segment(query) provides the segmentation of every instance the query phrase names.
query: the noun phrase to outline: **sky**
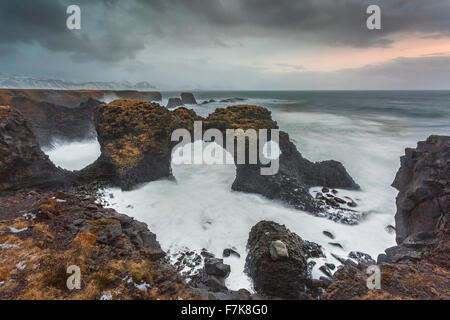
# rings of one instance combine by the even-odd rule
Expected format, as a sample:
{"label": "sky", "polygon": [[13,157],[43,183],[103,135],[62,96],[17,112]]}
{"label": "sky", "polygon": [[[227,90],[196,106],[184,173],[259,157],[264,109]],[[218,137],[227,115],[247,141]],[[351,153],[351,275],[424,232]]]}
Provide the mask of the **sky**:
{"label": "sky", "polygon": [[[416,89],[450,89],[450,0],[196,0],[0,0],[0,76],[18,75],[74,81],[146,81],[162,90],[190,89],[195,90],[243,90]],[[76,3],[81,9],[81,30],[70,30],[66,27],[67,7]],[[367,7],[375,4],[381,8],[381,30],[370,30],[366,27]]]}

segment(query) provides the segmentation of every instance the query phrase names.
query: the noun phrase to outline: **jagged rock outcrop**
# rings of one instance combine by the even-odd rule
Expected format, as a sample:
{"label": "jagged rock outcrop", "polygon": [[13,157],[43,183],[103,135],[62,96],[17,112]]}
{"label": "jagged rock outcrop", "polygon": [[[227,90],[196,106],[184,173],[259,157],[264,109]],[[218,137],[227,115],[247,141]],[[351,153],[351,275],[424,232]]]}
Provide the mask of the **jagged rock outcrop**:
{"label": "jagged rock outcrop", "polygon": [[174,108],[180,106],[184,105],[183,104],[183,103],[180,98],[169,98],[168,103],[166,107],[169,108]]}
{"label": "jagged rock outcrop", "polygon": [[191,93],[183,92],[185,93],[181,93],[181,98],[182,104],[192,104],[196,105],[197,103],[197,102],[193,94]]}
{"label": "jagged rock outcrop", "polygon": [[0,105],[9,105],[14,109],[22,113],[35,135],[41,147],[51,147],[54,140],[61,140],[66,142],[95,139],[97,134],[95,128],[93,117],[93,111],[100,101],[118,98],[125,98],[142,99],[160,101],[162,95],[158,92],[142,92],[130,90],[126,91],[94,90],[29,90],[7,89],[0,89]]}
{"label": "jagged rock outcrop", "polygon": [[[312,198],[308,190],[312,186],[327,186],[333,188],[360,189],[358,185],[353,180],[341,163],[333,160],[313,163],[302,157],[295,145],[291,142],[287,133],[280,131],[279,136],[279,146],[281,153],[279,160],[279,171],[274,175],[261,175],[262,164],[237,164],[236,178],[232,186],[233,190],[260,194],[270,199],[278,199],[301,210],[305,210],[320,215],[327,215],[326,202]],[[221,130],[232,129],[278,129],[277,123],[272,120],[270,111],[262,107],[257,106],[239,105],[226,108],[219,108],[207,117],[204,127],[209,128],[217,128]],[[358,216],[350,210],[341,210],[328,217],[339,222],[353,224],[358,222]]]}
{"label": "jagged rock outcrop", "polygon": [[401,166],[392,185],[399,191],[396,202],[397,206],[397,212],[395,216],[396,222],[396,235],[397,243],[401,243],[408,237],[412,235],[417,235],[421,233],[433,233],[438,229],[441,221],[450,214],[450,136],[431,136],[425,141],[419,142],[416,149],[408,148],[405,151],[405,155],[401,157]]}
{"label": "jagged rock outcrop", "polygon": [[367,271],[368,264],[374,264],[372,260],[366,259],[357,265],[349,263],[338,269],[334,275],[333,282],[321,298],[326,299],[450,299],[450,247],[449,190],[450,176],[449,171],[450,157],[449,146],[450,136],[430,136],[427,140],[419,143],[417,149],[406,149],[406,154],[401,159],[401,167],[397,173],[393,186],[398,189],[396,221],[397,241],[399,245],[386,249],[384,254],[380,254],[376,261],[381,273],[381,288],[376,290],[369,290],[366,284],[368,276]]}
{"label": "jagged rock outcrop", "polygon": [[34,101],[24,97],[16,97],[11,99],[11,107],[15,110],[19,111],[26,119],[37,139],[41,147],[46,147],[51,146],[53,141],[57,140],[61,140],[66,142],[93,139],[97,136],[94,123],[93,112],[96,106],[100,104],[98,100],[89,99],[85,102],[82,102],[78,108],[70,108],[63,106],[57,105],[47,102]]}
{"label": "jagged rock outcrop", "polygon": [[261,221],[252,228],[250,232],[247,244],[248,254],[246,260],[245,269],[248,274],[253,280],[255,290],[259,293],[271,297],[276,297],[288,299],[305,299],[316,297],[320,292],[319,288],[323,287],[319,280],[312,280],[307,260],[312,257],[321,257],[323,254],[320,246],[314,243],[304,240],[294,233],[290,232],[286,227],[270,221]]}
{"label": "jagged rock outcrop", "polygon": [[32,131],[28,126],[27,122],[21,114],[8,106],[0,106],[0,192],[13,192],[19,190],[24,190],[32,188],[37,189],[45,189],[66,188],[72,186],[76,181],[76,177],[71,173],[56,167],[41,150]]}
{"label": "jagged rock outcrop", "polygon": [[132,100],[117,100],[107,104],[103,104],[97,107],[95,111],[96,128],[102,153],[96,162],[79,172],[80,179],[87,180],[104,180],[127,190],[141,183],[152,181],[165,177],[171,177],[171,169],[170,165],[171,155],[171,148],[173,144],[170,140],[172,132],[175,128],[192,128],[194,119],[198,118],[193,111],[184,108],[180,108],[174,111],[170,111],[162,106],[144,101]]}

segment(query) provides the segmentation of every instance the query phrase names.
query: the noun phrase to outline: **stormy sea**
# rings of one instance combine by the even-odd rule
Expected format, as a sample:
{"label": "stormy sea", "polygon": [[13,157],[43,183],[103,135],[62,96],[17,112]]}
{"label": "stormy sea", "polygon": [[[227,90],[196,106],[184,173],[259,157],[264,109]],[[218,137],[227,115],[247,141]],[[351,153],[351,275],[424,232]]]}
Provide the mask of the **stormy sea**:
{"label": "stormy sea", "polygon": [[[203,248],[221,258],[223,249],[234,248],[242,257],[227,257],[224,262],[231,265],[231,273],[226,282],[228,289],[246,288],[252,291],[252,285],[244,271],[247,238],[251,227],[261,220],[271,220],[282,224],[305,239],[322,245],[327,258],[320,258],[316,267],[326,261],[340,264],[330,253],[344,257],[351,251],[360,251],[370,254],[374,259],[386,248],[395,245],[395,235],[392,229],[394,222],[396,190],[391,186],[405,148],[412,147],[432,134],[450,135],[450,91],[248,91],[225,92],[200,91],[193,92],[199,104],[186,106],[204,117],[218,108],[240,103],[265,106],[271,111],[280,128],[288,133],[302,155],[313,162],[332,159],[342,162],[349,173],[361,187],[361,191],[336,190],[340,196],[353,198],[362,217],[359,225],[346,225],[300,211],[258,195],[231,191],[231,185],[235,177],[235,165],[182,165],[173,155],[172,168],[175,180],[159,180],[142,185],[134,190],[125,192],[115,188],[104,190],[104,199],[110,207],[147,223],[151,231],[155,233],[164,250],[170,253],[174,262],[179,253],[185,250],[192,250],[200,252]],[[97,141],[84,141],[68,144],[61,141],[55,143],[53,148],[45,150],[55,164],[70,170],[79,170],[94,161],[100,154],[100,149]],[[162,105],[166,105],[169,97],[179,96],[179,92],[162,92],[163,98]],[[314,267],[312,276],[319,277],[321,272]],[[332,233],[334,240],[325,235],[324,231]],[[310,190],[313,195],[321,187]]]}

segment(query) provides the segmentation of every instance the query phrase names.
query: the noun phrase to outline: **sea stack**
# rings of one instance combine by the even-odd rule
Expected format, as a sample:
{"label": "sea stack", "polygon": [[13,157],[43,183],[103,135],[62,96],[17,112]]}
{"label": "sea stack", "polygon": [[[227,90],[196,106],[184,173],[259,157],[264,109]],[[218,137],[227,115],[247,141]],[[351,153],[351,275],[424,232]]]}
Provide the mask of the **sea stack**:
{"label": "sea stack", "polygon": [[169,98],[167,106],[167,108],[174,108],[180,106],[184,105],[183,104],[182,100],[179,98]]}
{"label": "sea stack", "polygon": [[191,93],[181,93],[181,99],[182,103],[186,105],[187,104],[192,104],[196,105],[197,103],[195,98],[193,94]]}

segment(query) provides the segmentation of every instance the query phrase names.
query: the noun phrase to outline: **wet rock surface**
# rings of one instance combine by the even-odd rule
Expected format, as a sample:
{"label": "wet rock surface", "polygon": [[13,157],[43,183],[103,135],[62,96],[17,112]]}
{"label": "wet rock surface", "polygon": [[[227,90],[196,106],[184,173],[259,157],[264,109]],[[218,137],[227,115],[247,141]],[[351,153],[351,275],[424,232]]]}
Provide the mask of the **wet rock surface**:
{"label": "wet rock surface", "polygon": [[261,221],[252,228],[248,240],[247,247],[249,251],[246,259],[245,270],[252,279],[254,283],[254,288],[259,293],[271,297],[276,297],[288,299],[303,299],[315,297],[318,288],[324,287],[320,280],[314,281],[311,277],[307,259],[314,257],[319,257],[324,256],[319,245],[304,240],[294,233],[290,232],[287,228],[274,222],[268,221]]}

